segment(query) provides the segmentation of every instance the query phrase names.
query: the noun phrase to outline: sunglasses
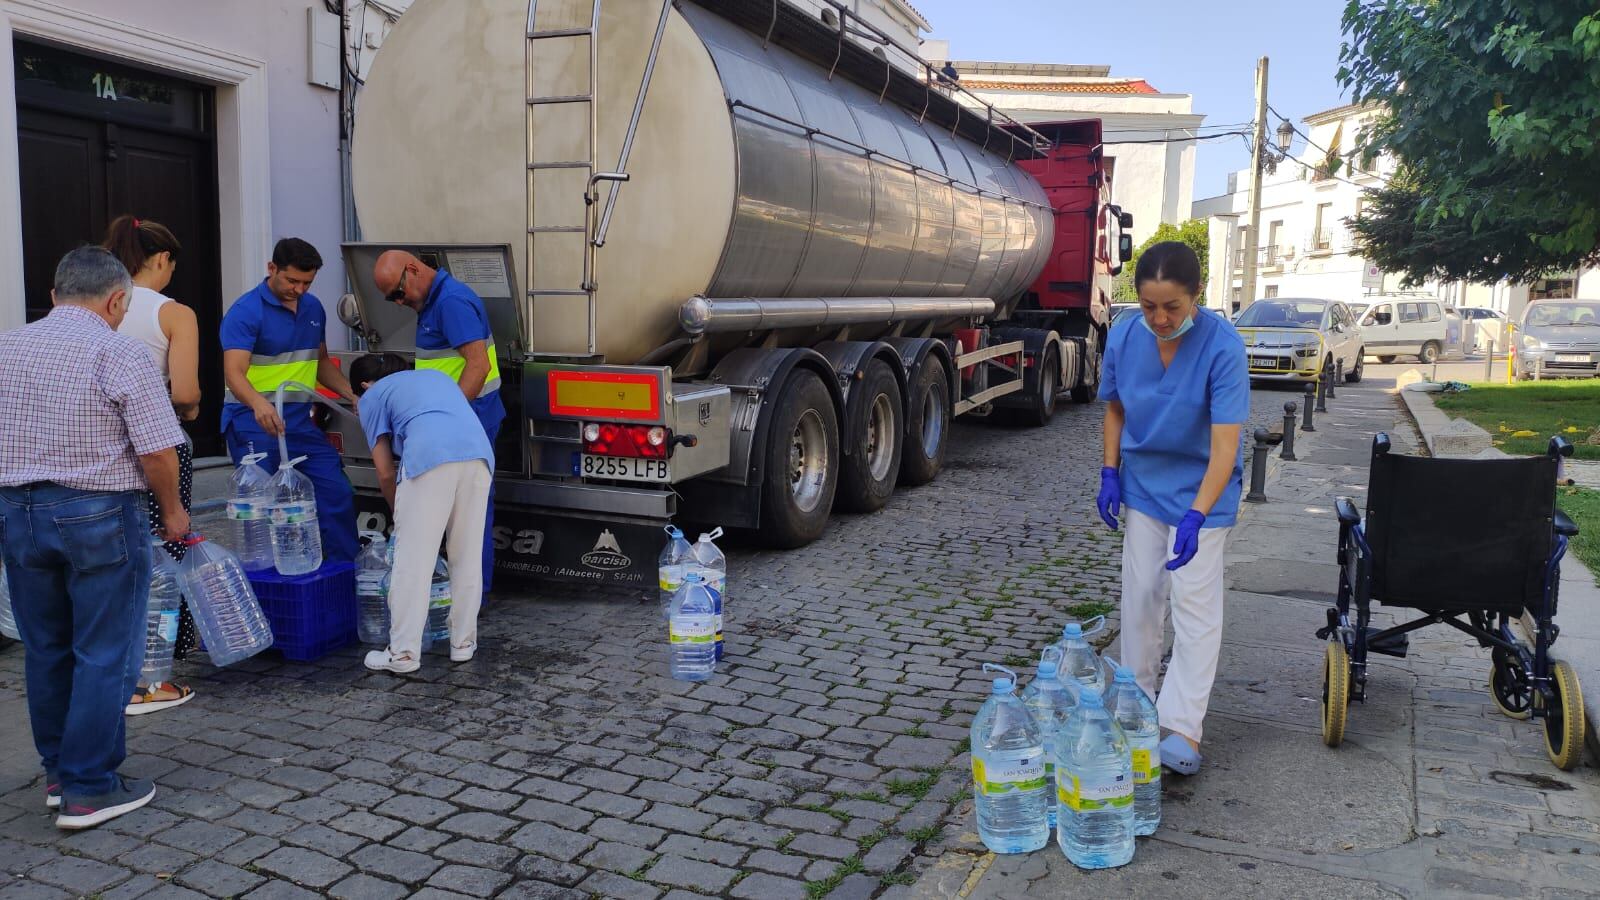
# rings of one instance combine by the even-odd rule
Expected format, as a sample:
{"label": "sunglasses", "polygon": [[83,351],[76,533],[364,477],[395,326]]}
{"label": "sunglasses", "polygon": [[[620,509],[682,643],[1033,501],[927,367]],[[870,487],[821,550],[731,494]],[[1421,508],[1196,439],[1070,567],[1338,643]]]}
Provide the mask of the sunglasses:
{"label": "sunglasses", "polygon": [[386,295],[385,299],[390,302],[399,302],[405,299],[405,283],[408,272],[403,270],[396,287]]}

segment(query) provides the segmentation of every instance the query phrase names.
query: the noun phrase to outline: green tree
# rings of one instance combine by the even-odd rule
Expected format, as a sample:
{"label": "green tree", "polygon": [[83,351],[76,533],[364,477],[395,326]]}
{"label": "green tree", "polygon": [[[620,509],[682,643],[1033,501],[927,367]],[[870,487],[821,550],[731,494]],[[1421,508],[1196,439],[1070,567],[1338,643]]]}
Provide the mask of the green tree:
{"label": "green tree", "polygon": [[1529,280],[1552,270],[1567,270],[1600,262],[1600,59],[1600,15],[1594,4],[1563,0],[1349,0],[1342,22],[1346,36],[1338,77],[1356,102],[1379,104],[1385,113],[1361,138],[1360,151],[1368,161],[1384,151],[1396,157],[1399,171],[1387,184],[1371,192],[1364,212],[1351,222],[1357,252],[1387,270],[1402,273],[1410,284],[1428,279],[1486,281]]}
{"label": "green tree", "polygon": [[1121,303],[1131,303],[1139,301],[1133,278],[1138,259],[1152,245],[1166,241],[1181,241],[1193,249],[1199,259],[1201,271],[1201,293],[1198,299],[1201,305],[1205,305],[1205,290],[1209,275],[1209,230],[1208,221],[1203,219],[1191,219],[1177,226],[1161,222],[1153,234],[1137,248],[1133,258],[1126,263],[1114,283],[1113,301]]}

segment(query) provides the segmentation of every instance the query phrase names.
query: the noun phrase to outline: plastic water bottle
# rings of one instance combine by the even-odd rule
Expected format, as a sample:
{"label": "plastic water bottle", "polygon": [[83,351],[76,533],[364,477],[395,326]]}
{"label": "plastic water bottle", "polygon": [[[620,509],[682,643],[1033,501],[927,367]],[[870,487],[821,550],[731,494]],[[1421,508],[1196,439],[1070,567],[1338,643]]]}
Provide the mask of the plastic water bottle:
{"label": "plastic water bottle", "polygon": [[0,561],[0,634],[13,640],[20,640],[20,635],[14,617],[11,604],[8,584],[3,561]]}
{"label": "plastic water bottle", "polygon": [[278,471],[271,479],[271,504],[270,509],[272,554],[275,567],[282,575],[299,575],[315,571],[323,563],[322,547],[313,487],[311,480],[295,470],[294,466],[307,457],[282,462]]}
{"label": "plastic water bottle", "polygon": [[386,576],[390,568],[387,558],[388,542],[380,532],[363,532],[361,536],[368,540],[355,560],[356,572],[355,576],[358,611],[358,637],[362,643],[386,646],[388,642],[390,618],[387,603],[387,587]]}
{"label": "plastic water bottle", "polygon": [[662,619],[666,621],[669,617],[672,598],[681,585],[692,550],[691,546],[680,529],[670,524],[665,529],[669,539],[658,559],[659,602]]}
{"label": "plastic water bottle", "polygon": [[185,539],[187,551],[179,569],[184,595],[188,597],[197,630],[214,666],[225,666],[249,657],[269,647],[273,640],[271,630],[243,568],[233,553],[195,533]]}
{"label": "plastic water bottle", "polygon": [[452,599],[448,565],[442,557],[438,557],[430,586],[429,608],[424,633],[424,649],[436,642],[449,643],[450,637],[449,623]]}
{"label": "plastic water bottle", "polygon": [[715,631],[716,623],[714,594],[697,573],[685,573],[683,584],[673,598],[669,619],[670,674],[675,679],[689,681],[707,681],[713,676],[715,667]]}
{"label": "plastic water bottle", "polygon": [[230,478],[227,504],[228,534],[229,540],[244,568],[251,571],[271,568],[274,564],[270,517],[272,476],[259,464],[267,455],[252,452],[243,457]]}
{"label": "plastic water bottle", "polygon": [[976,819],[980,838],[989,850],[1001,854],[1027,853],[1044,847],[1049,838],[1048,812],[1049,784],[1045,777],[1044,740],[1038,725],[1015,692],[1016,675],[1003,667],[985,662],[984,670],[1005,673],[993,680],[991,697],[981,706],[972,723],[970,737]]}
{"label": "plastic water bottle", "polygon": [[152,541],[152,569],[148,597],[146,645],[140,680],[145,686],[169,680],[173,669],[173,657],[178,631],[181,590],[177,569],[170,556],[159,541]]}
{"label": "plastic water bottle", "polygon": [[1127,864],[1133,857],[1135,820],[1134,789],[1129,748],[1125,734],[1105,707],[1101,690],[1086,686],[1080,694],[1080,704],[1057,738],[1056,781],[1058,808],[1058,843],[1071,863],[1085,869],[1111,868]]}
{"label": "plastic water bottle", "polygon": [[715,642],[714,649],[715,659],[720,662],[724,651],[724,622],[727,598],[726,585],[726,556],[713,542],[724,534],[720,527],[708,533],[702,533],[692,548],[691,561],[686,570],[699,574],[713,594],[715,609]]}
{"label": "plastic water bottle", "polygon": [[1106,702],[1107,708],[1123,731],[1129,744],[1135,803],[1135,835],[1152,835],[1158,828],[1161,816],[1161,794],[1160,729],[1156,706],[1137,684],[1132,669],[1118,664]]}
{"label": "plastic water bottle", "polygon": [[1082,686],[1091,686],[1104,693],[1105,687],[1105,676],[1101,661],[1087,640],[1087,635],[1095,633],[1103,626],[1104,617],[1096,617],[1099,621],[1091,628],[1086,630],[1080,622],[1068,622],[1063,628],[1063,638],[1051,646],[1059,650],[1060,674],[1063,681],[1073,680]]}
{"label": "plastic water bottle", "polygon": [[[1028,709],[1041,733],[1044,751],[1046,785],[1054,784],[1054,746],[1056,736],[1078,704],[1076,689],[1060,680],[1057,660],[1050,658],[1048,648],[1045,658],[1040,662],[1036,676],[1021,694],[1021,700]],[[1050,828],[1054,828],[1056,821],[1055,803],[1046,802],[1047,821]]]}

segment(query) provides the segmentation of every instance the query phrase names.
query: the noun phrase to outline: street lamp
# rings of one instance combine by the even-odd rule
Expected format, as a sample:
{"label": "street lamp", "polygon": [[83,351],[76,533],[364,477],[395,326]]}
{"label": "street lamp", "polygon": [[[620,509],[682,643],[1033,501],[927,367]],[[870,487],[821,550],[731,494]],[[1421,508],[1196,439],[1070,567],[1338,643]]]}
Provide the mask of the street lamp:
{"label": "street lamp", "polygon": [[1286,153],[1290,148],[1294,134],[1294,130],[1291,124],[1287,119],[1281,122],[1276,131],[1276,143],[1279,150]]}

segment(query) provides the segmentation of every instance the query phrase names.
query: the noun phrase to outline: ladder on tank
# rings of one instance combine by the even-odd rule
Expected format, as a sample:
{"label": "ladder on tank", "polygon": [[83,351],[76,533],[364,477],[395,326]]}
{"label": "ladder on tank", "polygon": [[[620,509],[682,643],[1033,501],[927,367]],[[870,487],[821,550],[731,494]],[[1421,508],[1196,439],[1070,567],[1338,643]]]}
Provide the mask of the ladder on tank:
{"label": "ladder on tank", "polygon": [[[597,349],[596,250],[604,244],[618,195],[614,186],[600,211],[599,184],[627,182],[626,169],[673,0],[664,0],[616,169],[602,172],[599,163],[599,36],[602,0],[528,0],[525,60],[526,117],[527,325],[531,335],[538,327],[534,318],[545,302],[558,304],[583,298],[587,323],[587,344],[581,355],[594,356]],[[569,64],[586,58],[587,66]]]}

